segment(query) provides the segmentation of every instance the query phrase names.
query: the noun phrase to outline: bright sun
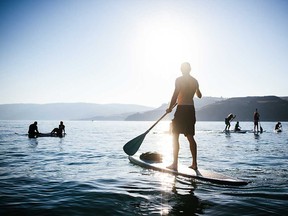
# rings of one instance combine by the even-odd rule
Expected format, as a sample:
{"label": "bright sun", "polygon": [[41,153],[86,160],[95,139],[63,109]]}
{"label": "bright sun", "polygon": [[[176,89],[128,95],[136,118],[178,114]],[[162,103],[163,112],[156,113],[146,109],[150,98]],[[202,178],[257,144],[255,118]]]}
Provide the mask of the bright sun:
{"label": "bright sun", "polygon": [[141,67],[146,74],[148,70],[154,77],[158,74],[167,76],[167,72],[174,77],[179,74],[179,67],[182,62],[193,60],[192,64],[197,63],[198,49],[196,32],[193,32],[193,28],[191,24],[189,25],[176,18],[162,14],[145,19],[139,26],[138,34],[135,46],[137,56],[136,61],[139,69]]}

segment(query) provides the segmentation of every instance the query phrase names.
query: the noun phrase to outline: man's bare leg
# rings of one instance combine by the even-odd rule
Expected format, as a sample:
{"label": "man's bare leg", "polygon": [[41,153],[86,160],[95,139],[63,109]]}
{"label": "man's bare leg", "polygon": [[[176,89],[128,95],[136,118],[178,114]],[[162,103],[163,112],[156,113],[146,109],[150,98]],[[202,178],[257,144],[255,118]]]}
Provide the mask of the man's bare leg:
{"label": "man's bare leg", "polygon": [[190,145],[190,149],[192,157],[192,165],[189,167],[195,170],[197,170],[198,169],[197,164],[197,145],[193,135],[187,135],[187,139],[188,139]]}
{"label": "man's bare leg", "polygon": [[[256,124],[254,124],[254,132],[257,132],[258,133],[258,123]],[[256,130],[257,127],[257,131]]]}
{"label": "man's bare leg", "polygon": [[175,170],[177,170],[178,166],[178,156],[180,147],[179,146],[179,134],[173,133],[173,141],[172,139],[173,143],[173,163],[169,166],[167,168]]}

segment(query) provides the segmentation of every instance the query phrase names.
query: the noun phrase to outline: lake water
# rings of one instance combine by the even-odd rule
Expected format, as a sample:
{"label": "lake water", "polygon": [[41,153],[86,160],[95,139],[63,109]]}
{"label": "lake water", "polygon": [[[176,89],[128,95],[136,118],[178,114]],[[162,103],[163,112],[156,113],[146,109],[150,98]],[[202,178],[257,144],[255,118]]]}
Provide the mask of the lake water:
{"label": "lake water", "polygon": [[[142,168],[130,163],[122,148],[125,143],[135,137],[145,132],[154,122],[65,121],[67,136],[63,138],[46,137],[34,139],[29,139],[24,135],[27,131],[30,121],[0,121],[0,215],[155,215],[288,215],[288,122],[283,122],[283,132],[278,134],[273,132],[274,123],[263,121],[262,126],[265,132],[257,136],[252,133],[240,134],[230,134],[221,133],[225,126],[223,122],[197,122],[195,138],[198,144],[198,167],[215,171],[251,182],[245,186],[223,186],[172,175]],[[170,123],[163,121],[158,124],[146,137],[138,152],[157,151],[163,154],[167,160],[172,156],[171,136],[167,133]],[[190,154],[187,141],[181,136],[181,147],[179,157],[180,162],[188,166],[191,162]],[[40,132],[50,132],[53,128],[58,126],[59,121],[37,121]],[[252,122],[240,122],[242,129],[252,130]]]}

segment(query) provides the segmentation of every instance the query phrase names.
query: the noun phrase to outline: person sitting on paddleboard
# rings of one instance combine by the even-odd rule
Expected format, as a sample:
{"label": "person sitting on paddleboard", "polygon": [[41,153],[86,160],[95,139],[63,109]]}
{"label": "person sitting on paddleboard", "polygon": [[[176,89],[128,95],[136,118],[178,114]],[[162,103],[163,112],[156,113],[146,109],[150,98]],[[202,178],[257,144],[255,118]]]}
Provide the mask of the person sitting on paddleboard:
{"label": "person sitting on paddleboard", "polygon": [[51,135],[57,135],[58,137],[62,137],[65,133],[65,124],[64,126],[63,121],[60,121],[60,124],[58,128],[54,128],[51,132]]}
{"label": "person sitting on paddleboard", "polygon": [[275,130],[281,130],[282,129],[282,125],[281,122],[278,122],[275,126]]}
{"label": "person sitting on paddleboard", "polygon": [[177,170],[178,166],[179,140],[179,135],[184,134],[187,138],[189,142],[190,146],[190,150],[192,155],[192,165],[189,167],[197,171],[197,145],[195,139],[194,141],[196,119],[195,114],[195,110],[193,98],[195,94],[200,98],[202,97],[198,82],[195,78],[190,75],[191,68],[190,63],[186,62],[181,65],[182,76],[178,77],[175,82],[175,88],[171,99],[170,104],[166,112],[169,113],[171,112],[175,104],[177,103],[177,107],[172,122],[173,151],[173,163],[166,168]]}
{"label": "person sitting on paddleboard", "polygon": [[237,121],[234,129],[235,132],[240,131],[241,131],[241,128],[239,124],[239,121]]}
{"label": "person sitting on paddleboard", "polygon": [[34,122],[34,123],[29,126],[28,135],[29,138],[35,138],[37,137],[39,133],[37,125],[37,121]]}
{"label": "person sitting on paddleboard", "polygon": [[229,131],[231,124],[230,126],[230,122],[237,116],[235,114],[234,116],[231,112],[225,119],[225,126],[226,124],[224,131],[228,131],[227,130]]}

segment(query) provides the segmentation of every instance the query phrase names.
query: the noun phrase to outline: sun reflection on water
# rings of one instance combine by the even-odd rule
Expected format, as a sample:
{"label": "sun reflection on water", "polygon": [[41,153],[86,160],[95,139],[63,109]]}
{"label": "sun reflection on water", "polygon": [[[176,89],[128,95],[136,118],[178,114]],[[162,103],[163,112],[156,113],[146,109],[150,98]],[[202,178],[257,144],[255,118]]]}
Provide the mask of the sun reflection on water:
{"label": "sun reflection on water", "polygon": [[159,136],[157,142],[158,150],[161,155],[162,153],[163,159],[163,163],[167,164],[168,166],[172,161],[172,150],[173,152],[172,143],[172,137],[170,131],[170,121],[165,121],[167,122],[162,122],[157,128],[157,129]]}
{"label": "sun reflection on water", "polygon": [[[160,215],[168,215],[174,212],[179,212],[181,208],[177,205],[178,201],[175,200],[182,199],[187,199],[195,201],[194,189],[195,191],[195,182],[191,181],[191,179],[183,177],[176,176],[168,173],[160,172],[155,172],[155,176],[160,184],[161,195],[160,200],[160,205],[156,208]],[[155,135],[154,140],[157,144],[152,146],[158,153],[162,154],[163,158],[163,163],[167,166],[171,164],[173,158],[172,137],[169,131],[170,127],[170,122],[169,121],[165,122],[161,122],[154,131]]]}
{"label": "sun reflection on water", "polygon": [[[166,173],[160,173],[156,175],[156,176],[159,181],[161,185],[161,205],[159,206],[159,210],[161,215],[168,215],[175,211],[177,212],[179,211],[176,200],[174,199],[188,199],[192,201],[193,201],[192,205],[195,205],[194,201],[198,199],[194,196],[194,191],[196,187],[196,185],[195,181],[185,177],[181,177],[173,175]],[[196,204],[197,206],[197,201]]]}

